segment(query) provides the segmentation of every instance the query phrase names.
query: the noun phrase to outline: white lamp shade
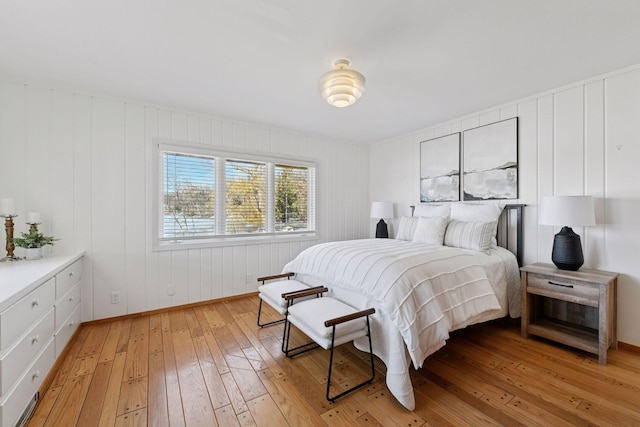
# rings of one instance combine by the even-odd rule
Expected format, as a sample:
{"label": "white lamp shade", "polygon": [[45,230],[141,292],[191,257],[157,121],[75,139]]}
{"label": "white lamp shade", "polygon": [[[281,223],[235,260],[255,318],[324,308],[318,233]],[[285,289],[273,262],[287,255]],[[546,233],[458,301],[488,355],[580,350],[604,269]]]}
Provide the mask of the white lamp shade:
{"label": "white lamp shade", "polygon": [[371,208],[370,218],[394,218],[393,203],[391,202],[373,202]]}
{"label": "white lamp shade", "polygon": [[539,224],[543,225],[566,226],[572,227],[575,226],[591,226],[595,225],[595,217],[593,199],[591,196],[548,196],[543,198],[540,209]]}
{"label": "white lamp shade", "polygon": [[341,58],[334,61],[334,65],[335,69],[323,74],[320,80],[320,87],[321,95],[329,104],[340,108],[349,106],[356,102],[362,95],[364,91],[365,79],[362,74],[354,70],[348,69],[350,62],[348,59]]}

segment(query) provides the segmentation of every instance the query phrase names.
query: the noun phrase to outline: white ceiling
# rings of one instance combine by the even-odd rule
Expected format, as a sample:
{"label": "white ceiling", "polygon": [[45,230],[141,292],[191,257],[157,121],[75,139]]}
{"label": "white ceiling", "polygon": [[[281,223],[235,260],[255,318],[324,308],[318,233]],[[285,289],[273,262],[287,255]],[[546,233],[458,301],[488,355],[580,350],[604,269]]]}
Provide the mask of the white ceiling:
{"label": "white ceiling", "polygon": [[[183,0],[0,0],[0,76],[9,80],[139,100],[363,143],[379,141],[496,105],[624,67],[640,63],[640,0]],[[318,78],[331,68],[332,60],[341,57],[351,58],[353,68],[366,75],[366,92],[354,106],[340,109],[328,105],[319,97]]]}

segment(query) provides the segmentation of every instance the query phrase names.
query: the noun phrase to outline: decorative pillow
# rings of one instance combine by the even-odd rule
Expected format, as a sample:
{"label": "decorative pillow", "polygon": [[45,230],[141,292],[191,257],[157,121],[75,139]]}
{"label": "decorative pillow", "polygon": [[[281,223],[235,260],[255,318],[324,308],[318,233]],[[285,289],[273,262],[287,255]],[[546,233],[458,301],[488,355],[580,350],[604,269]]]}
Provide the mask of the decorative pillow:
{"label": "decorative pillow", "polygon": [[497,226],[497,221],[481,222],[464,222],[455,220],[451,220],[446,229],[444,240],[444,244],[447,246],[469,249],[482,252],[486,252],[491,248],[495,230]]}
{"label": "decorative pillow", "polygon": [[465,222],[486,222],[495,221],[496,223],[494,231],[493,229],[491,245],[497,246],[497,241],[496,237],[498,221],[504,207],[496,203],[453,203],[451,206],[451,212],[450,219]]}
{"label": "decorative pillow", "polygon": [[413,236],[413,241],[425,243],[431,245],[437,245],[442,246],[448,222],[448,217],[441,216],[443,217],[420,217]]}
{"label": "decorative pillow", "polygon": [[419,204],[415,206],[414,217],[449,217],[450,213],[450,204],[438,205],[431,205]]}
{"label": "decorative pillow", "polygon": [[413,240],[414,233],[418,222],[419,218],[415,217],[406,217],[402,216],[400,220],[397,233],[395,238],[399,240],[405,240],[409,241]]}

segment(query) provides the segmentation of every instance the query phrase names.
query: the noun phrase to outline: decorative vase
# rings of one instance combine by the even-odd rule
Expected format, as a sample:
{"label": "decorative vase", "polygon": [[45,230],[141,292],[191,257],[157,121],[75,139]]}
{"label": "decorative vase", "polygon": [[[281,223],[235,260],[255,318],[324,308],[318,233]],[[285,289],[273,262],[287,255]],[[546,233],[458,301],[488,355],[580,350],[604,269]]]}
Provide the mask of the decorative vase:
{"label": "decorative vase", "polygon": [[42,258],[42,247],[38,247],[40,248],[26,248],[25,251],[25,259],[28,260],[37,260],[41,258]]}

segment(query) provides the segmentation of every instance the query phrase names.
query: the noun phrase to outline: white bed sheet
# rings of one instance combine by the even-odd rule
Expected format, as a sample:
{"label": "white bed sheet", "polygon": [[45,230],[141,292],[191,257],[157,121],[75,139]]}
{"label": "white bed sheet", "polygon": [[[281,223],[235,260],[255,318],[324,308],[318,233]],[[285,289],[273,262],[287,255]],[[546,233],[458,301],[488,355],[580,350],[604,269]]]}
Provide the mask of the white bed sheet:
{"label": "white bed sheet", "polygon": [[[298,279],[310,285],[328,285],[331,296],[360,309],[374,306],[377,312],[371,318],[374,353],[387,365],[386,383],[390,390],[400,403],[410,410],[415,409],[415,400],[409,374],[410,362],[418,369],[428,356],[443,346],[449,337],[449,332],[473,324],[505,316],[508,312],[513,318],[520,315],[520,284],[518,267],[514,255],[502,248],[494,248],[487,254],[467,250],[392,239],[364,239],[349,241],[324,243],[308,248],[285,266],[283,272],[296,272]],[[366,338],[355,343],[358,348],[367,349]]]}

